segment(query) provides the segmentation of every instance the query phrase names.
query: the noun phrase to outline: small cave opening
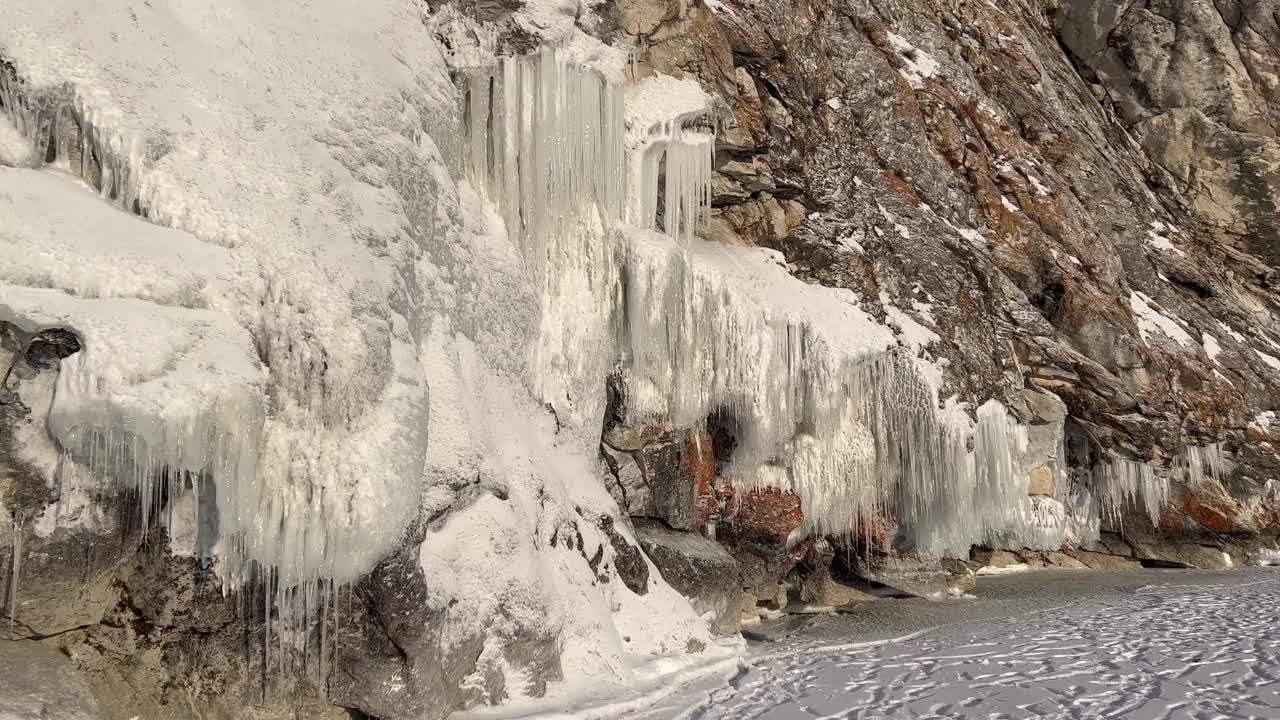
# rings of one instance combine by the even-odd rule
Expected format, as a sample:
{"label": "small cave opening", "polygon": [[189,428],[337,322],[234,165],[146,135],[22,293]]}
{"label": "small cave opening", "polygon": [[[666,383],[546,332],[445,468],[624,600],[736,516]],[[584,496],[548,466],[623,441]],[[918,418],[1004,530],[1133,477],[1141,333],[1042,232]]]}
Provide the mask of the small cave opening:
{"label": "small cave opening", "polygon": [[712,451],[716,465],[717,474],[721,473],[732,460],[734,452],[738,445],[738,440],[741,430],[741,425],[734,415],[725,408],[719,408],[706,417],[705,425],[712,442]]}
{"label": "small cave opening", "polygon": [[604,414],[602,421],[602,437],[606,437],[614,430],[625,425],[626,417],[626,391],[625,382],[620,372],[613,372],[606,380],[606,398]]}
{"label": "small cave opening", "polygon": [[1092,477],[1103,461],[1101,448],[1087,428],[1072,416],[1068,415],[1064,423],[1064,453],[1066,465],[1073,479],[1092,487]]}
{"label": "small cave opening", "polygon": [[663,149],[657,165],[654,209],[655,215],[653,219],[654,227],[669,234],[674,234],[679,228],[667,228],[666,217],[666,182],[668,151]]}
{"label": "small cave opening", "polygon": [[1065,306],[1066,288],[1060,280],[1055,280],[1048,283],[1030,298],[1043,317],[1051,323],[1055,322],[1061,315]]}
{"label": "small cave opening", "polygon": [[1143,558],[1138,561],[1143,569],[1189,569],[1194,567],[1188,564],[1180,562],[1148,558]]}

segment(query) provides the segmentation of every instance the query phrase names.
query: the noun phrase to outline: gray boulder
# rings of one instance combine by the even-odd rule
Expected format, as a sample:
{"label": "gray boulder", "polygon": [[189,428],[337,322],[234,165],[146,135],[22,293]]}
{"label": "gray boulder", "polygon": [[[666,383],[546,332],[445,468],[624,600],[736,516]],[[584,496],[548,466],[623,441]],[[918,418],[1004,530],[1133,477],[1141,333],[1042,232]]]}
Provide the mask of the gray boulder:
{"label": "gray boulder", "polygon": [[707,618],[712,632],[718,635],[730,635],[737,632],[740,623],[743,598],[743,588],[737,563],[720,544],[699,535],[675,531],[655,523],[642,522],[636,524],[636,534],[641,546],[667,583],[691,600],[695,611]]}

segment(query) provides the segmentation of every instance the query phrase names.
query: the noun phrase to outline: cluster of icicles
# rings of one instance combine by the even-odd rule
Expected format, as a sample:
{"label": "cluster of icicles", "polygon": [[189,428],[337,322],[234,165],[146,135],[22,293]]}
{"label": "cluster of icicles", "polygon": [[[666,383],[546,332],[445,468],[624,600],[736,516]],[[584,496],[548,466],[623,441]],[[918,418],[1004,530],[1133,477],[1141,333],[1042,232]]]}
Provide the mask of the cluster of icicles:
{"label": "cluster of icicles", "polygon": [[[542,299],[540,338],[530,360],[531,386],[585,437],[599,432],[607,376],[620,370],[629,387],[629,419],[691,428],[714,414],[728,414],[736,423],[738,447],[727,471],[744,487],[786,487],[801,496],[811,533],[858,535],[886,510],[900,522],[902,545],[923,554],[964,554],[972,544],[1055,546],[1067,533],[1097,531],[1076,509],[1091,502],[1088,492],[1062,495],[1068,513],[1047,513],[1028,497],[1024,429],[994,400],[978,408],[976,423],[956,407],[943,408],[934,388],[887,336],[821,321],[822,305],[779,311],[770,298],[815,296],[815,304],[835,299],[788,276],[753,251],[709,251],[692,235],[709,202],[714,140],[707,134],[673,121],[628,155],[622,88],[550,50],[468,73],[463,96],[462,163],[468,180],[497,207]],[[223,460],[168,473],[168,458],[133,446],[133,440],[94,431],[76,454],[104,477],[131,479],[143,528],[157,509],[192,488],[234,493],[237,465],[252,454],[224,447],[186,448],[197,456]],[[319,577],[320,568],[295,568],[284,578],[276,568],[229,566],[235,584],[262,590],[266,623],[274,600],[284,623],[304,632],[278,632],[278,637],[312,638],[317,622],[323,635],[337,609],[334,582]],[[1109,513],[1135,504],[1155,516],[1168,490],[1149,467],[1114,458],[1094,494]],[[3,103],[39,145],[57,144],[54,121],[19,112],[21,101],[6,84]],[[235,557],[237,539],[212,533],[200,541],[200,552]],[[99,171],[124,202],[135,196],[126,167]],[[1188,456],[1188,473],[1220,473],[1216,454]],[[770,286],[753,295],[735,285],[737,274]],[[85,141],[77,151],[79,158],[104,156]],[[197,517],[196,526],[217,529],[216,519]],[[209,513],[216,504],[200,501],[195,513]],[[213,441],[250,441],[212,433]]]}
{"label": "cluster of icicles", "polygon": [[[1095,479],[1096,494],[1102,513],[1114,523],[1118,524],[1127,510],[1136,510],[1146,514],[1153,524],[1158,525],[1162,509],[1170,499],[1170,479],[1150,464],[1110,453]],[[1202,487],[1207,482],[1220,482],[1227,471],[1221,443],[1212,443],[1204,446],[1187,446],[1178,457],[1169,473],[1181,477],[1190,488]]]}
{"label": "cluster of icicles", "polygon": [[132,171],[137,164],[136,148],[125,148],[122,140],[98,126],[92,113],[79,104],[79,98],[70,98],[70,102],[36,102],[30,97],[24,84],[7,65],[0,65],[0,110],[12,120],[17,130],[30,141],[31,157],[38,162],[60,162],[109,200],[136,214],[147,216],[148,199],[144,195],[138,173]]}
{"label": "cluster of icicles", "polygon": [[[263,404],[256,387],[247,387],[228,403],[165,425],[146,412],[129,414],[127,404],[103,396],[98,380],[77,371],[78,354],[64,360],[57,381],[58,402],[47,417],[37,408],[37,419],[59,443],[46,480],[57,488],[58,501],[36,517],[12,514],[4,584],[4,611],[11,633],[21,620],[24,536],[33,529],[42,537],[70,519],[89,532],[121,532],[131,541],[168,537],[175,550],[216,571],[224,593],[235,598],[247,627],[256,623],[263,627],[257,660],[261,666],[261,691],[266,698],[268,670],[288,671],[314,684],[322,694],[338,650],[336,633],[342,614],[340,598],[349,606],[351,589],[330,577],[338,550],[316,528],[325,518],[289,518],[290,510],[276,508],[276,518],[260,517],[255,474],[260,452]],[[101,126],[81,98],[65,88],[34,94],[9,66],[0,64],[0,112],[28,142],[31,167],[53,165],[82,179],[108,202],[136,215],[151,217],[152,201],[142,179],[139,148]],[[257,544],[278,544],[279,552],[247,547],[246,534]],[[281,562],[265,566],[250,559],[274,554]],[[318,504],[302,499],[303,511],[314,511]]]}
{"label": "cluster of icicles", "polygon": [[[1047,518],[1030,499],[1024,467],[1025,431],[997,401],[982,405],[975,423],[957,408],[941,410],[937,394],[883,326],[833,323],[820,318],[848,303],[835,291],[815,291],[747,249],[713,249],[693,237],[697,219],[708,207],[714,142],[689,115],[637,132],[624,126],[623,90],[547,51],[531,57],[504,59],[496,68],[473,69],[465,79],[463,163],[470,183],[498,207],[543,299],[541,341],[532,358],[534,385],[562,418],[573,418],[585,437],[599,432],[605,377],[616,370],[626,380],[628,421],[691,428],[716,414],[734,419],[737,446],[727,472],[740,487],[784,487],[801,496],[810,533],[852,535],[867,532],[874,517],[892,513],[904,531],[898,542],[922,554],[963,554],[973,542],[1057,545],[1074,529],[1070,518]],[[623,145],[629,129],[645,141],[628,149]]]}

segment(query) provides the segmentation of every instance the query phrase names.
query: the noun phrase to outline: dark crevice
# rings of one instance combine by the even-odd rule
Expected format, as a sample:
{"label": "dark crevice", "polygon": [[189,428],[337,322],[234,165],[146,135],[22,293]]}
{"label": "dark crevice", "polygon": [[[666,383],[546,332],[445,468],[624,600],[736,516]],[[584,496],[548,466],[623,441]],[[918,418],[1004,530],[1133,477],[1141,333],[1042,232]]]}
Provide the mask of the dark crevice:
{"label": "dark crevice", "polygon": [[1149,569],[1188,569],[1193,567],[1185,563],[1156,559],[1145,558],[1139,560],[1141,567]]}

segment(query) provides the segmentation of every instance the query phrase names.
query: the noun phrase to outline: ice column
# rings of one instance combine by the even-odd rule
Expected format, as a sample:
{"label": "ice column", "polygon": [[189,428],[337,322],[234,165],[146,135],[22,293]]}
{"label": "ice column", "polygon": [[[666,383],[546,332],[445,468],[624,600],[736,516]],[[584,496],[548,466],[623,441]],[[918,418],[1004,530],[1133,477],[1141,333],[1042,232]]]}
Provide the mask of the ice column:
{"label": "ice column", "polygon": [[1118,522],[1127,508],[1142,509],[1154,523],[1158,523],[1161,510],[1169,495],[1169,486],[1166,479],[1158,476],[1151,465],[1112,454],[1108,457],[1096,486],[1097,497],[1103,514],[1114,522]]}
{"label": "ice column", "polygon": [[1218,482],[1228,473],[1223,455],[1221,443],[1212,443],[1204,446],[1187,446],[1183,451],[1178,464],[1183,472],[1187,482],[1194,488],[1202,485],[1209,481]]}
{"label": "ice column", "polygon": [[1021,467],[1026,433],[1001,404],[991,401],[979,409],[976,425],[957,405],[940,410],[937,392],[917,369],[915,360],[898,350],[892,331],[859,310],[849,292],[805,284],[757,251],[697,241],[685,246],[659,234],[638,230],[629,234],[626,247],[623,331],[623,366],[628,385],[628,421],[636,425],[668,422],[677,427],[694,427],[714,413],[731,416],[737,429],[735,453],[725,470],[740,488],[779,487],[799,494],[810,533],[856,536],[869,530],[871,519],[887,509],[898,521],[906,545],[923,554],[957,554],[995,532],[1014,532],[1028,522],[1027,478]]}
{"label": "ice column", "polygon": [[569,63],[554,49],[524,58],[504,58],[497,67],[471,71],[465,80],[464,109],[466,174],[471,183],[499,208],[511,240],[521,249],[534,290],[541,296],[541,331],[529,364],[537,392],[581,428],[598,422],[603,408],[603,382],[613,361],[613,335],[610,324],[616,303],[618,273],[615,238],[610,235],[622,216],[625,181],[622,90],[599,74]]}
{"label": "ice column", "polygon": [[633,151],[632,178],[629,187],[633,194],[627,221],[637,227],[661,231],[686,243],[693,238],[699,221],[710,202],[714,139],[712,135],[683,129],[678,122],[671,122],[665,131],[650,139],[644,147]]}

